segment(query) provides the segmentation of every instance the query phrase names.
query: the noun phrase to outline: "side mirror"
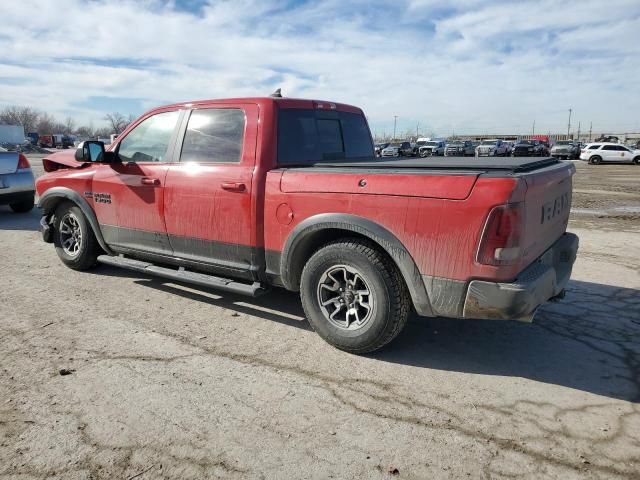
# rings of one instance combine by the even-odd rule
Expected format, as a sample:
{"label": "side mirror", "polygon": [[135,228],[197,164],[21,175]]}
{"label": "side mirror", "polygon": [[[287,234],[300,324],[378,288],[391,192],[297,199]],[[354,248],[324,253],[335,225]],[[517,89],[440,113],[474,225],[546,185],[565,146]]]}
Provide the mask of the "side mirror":
{"label": "side mirror", "polygon": [[105,162],[105,153],[104,142],[100,141],[85,141],[80,144],[77,149],[75,153],[75,159],[80,162]]}

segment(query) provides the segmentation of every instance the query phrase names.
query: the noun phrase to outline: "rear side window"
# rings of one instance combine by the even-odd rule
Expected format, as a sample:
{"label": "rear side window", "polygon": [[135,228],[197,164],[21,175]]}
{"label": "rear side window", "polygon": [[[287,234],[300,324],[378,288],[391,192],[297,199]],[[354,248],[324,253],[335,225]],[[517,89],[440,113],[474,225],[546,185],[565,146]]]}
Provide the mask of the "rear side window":
{"label": "rear side window", "polygon": [[612,151],[617,150],[617,146],[610,145],[606,145],[604,146],[603,146],[602,150]]}
{"label": "rear side window", "polygon": [[239,109],[208,109],[194,110],[190,115],[179,161],[190,162],[236,163],[240,162],[242,150],[245,125],[245,115],[243,110]]}
{"label": "rear side window", "polygon": [[344,112],[306,109],[281,109],[278,114],[278,163],[282,165],[291,164],[309,164],[342,160],[350,160],[370,158],[374,156],[372,139],[364,117],[360,114]]}
{"label": "rear side window", "polygon": [[587,148],[590,150],[598,149],[601,146],[599,145],[592,145]]}

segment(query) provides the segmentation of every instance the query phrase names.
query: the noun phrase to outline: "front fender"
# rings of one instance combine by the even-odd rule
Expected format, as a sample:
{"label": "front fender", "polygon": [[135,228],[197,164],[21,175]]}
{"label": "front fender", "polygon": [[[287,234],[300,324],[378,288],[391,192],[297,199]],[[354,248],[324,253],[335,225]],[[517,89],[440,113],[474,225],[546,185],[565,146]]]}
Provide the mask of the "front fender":
{"label": "front fender", "polygon": [[40,197],[38,205],[47,215],[51,214],[61,201],[68,200],[74,203],[79,207],[92,228],[98,242],[104,251],[108,254],[113,255],[114,253],[108,246],[104,240],[97,218],[94,211],[86,200],[74,190],[64,187],[54,187],[45,191]]}
{"label": "front fender", "polygon": [[367,237],[381,247],[395,263],[404,279],[407,286],[417,313],[424,316],[435,316],[420,273],[413,259],[400,240],[386,228],[368,219],[354,215],[338,213],[326,213],[307,218],[295,227],[289,236],[282,252],[280,263],[280,272],[282,281],[285,287],[290,290],[298,290],[302,270],[309,257],[309,246],[314,243],[314,237],[328,230],[342,230],[346,233],[351,232]]}

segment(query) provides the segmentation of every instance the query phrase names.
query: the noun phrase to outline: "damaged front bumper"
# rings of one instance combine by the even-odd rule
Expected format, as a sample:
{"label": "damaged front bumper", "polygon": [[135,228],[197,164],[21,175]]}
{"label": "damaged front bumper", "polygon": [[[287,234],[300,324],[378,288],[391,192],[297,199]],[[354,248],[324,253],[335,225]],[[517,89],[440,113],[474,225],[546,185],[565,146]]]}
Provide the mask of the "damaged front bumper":
{"label": "damaged front bumper", "polygon": [[570,233],[566,233],[537,260],[520,274],[514,282],[510,283],[493,282],[478,280],[471,281],[468,286],[463,308],[463,318],[532,321],[538,307],[544,303],[556,297],[562,297],[571,274],[572,268],[576,258],[579,242],[578,237]]}
{"label": "damaged front bumper", "polygon": [[49,243],[53,243],[53,229],[50,223],[50,219],[46,216],[42,216],[40,220],[40,229],[42,237],[44,242]]}

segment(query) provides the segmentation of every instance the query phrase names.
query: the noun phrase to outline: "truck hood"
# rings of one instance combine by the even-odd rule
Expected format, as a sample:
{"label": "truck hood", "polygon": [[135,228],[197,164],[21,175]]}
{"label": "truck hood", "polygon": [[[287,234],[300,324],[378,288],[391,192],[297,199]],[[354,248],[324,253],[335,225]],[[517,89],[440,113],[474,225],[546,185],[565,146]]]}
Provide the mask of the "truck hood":
{"label": "truck hood", "polygon": [[85,168],[91,164],[88,162],[78,162],[75,158],[75,150],[63,150],[46,156],[43,160],[43,164],[45,171],[53,171],[62,166],[66,168],[78,169]]}

